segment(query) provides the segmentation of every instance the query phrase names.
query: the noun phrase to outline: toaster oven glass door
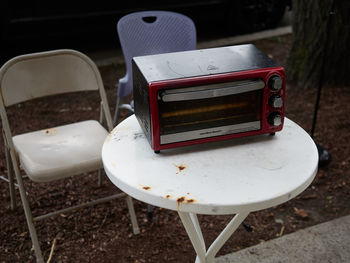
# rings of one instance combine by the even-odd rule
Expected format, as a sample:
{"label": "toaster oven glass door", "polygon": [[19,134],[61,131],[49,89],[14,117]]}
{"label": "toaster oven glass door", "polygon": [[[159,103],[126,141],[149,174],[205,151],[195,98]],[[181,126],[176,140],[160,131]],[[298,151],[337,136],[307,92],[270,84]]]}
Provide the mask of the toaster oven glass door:
{"label": "toaster oven glass door", "polygon": [[263,90],[266,84],[261,80],[249,80],[247,81],[240,81],[183,88],[178,88],[160,91],[158,95],[160,133],[160,143],[164,144],[203,138],[256,130],[261,129],[261,113],[263,94]]}

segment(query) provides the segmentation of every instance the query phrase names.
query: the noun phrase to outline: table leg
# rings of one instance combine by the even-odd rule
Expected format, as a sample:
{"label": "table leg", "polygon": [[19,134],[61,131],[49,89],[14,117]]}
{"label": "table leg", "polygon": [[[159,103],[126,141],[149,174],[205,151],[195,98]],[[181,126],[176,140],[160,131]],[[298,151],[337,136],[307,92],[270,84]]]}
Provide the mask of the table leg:
{"label": "table leg", "polygon": [[178,211],[178,213],[184,226],[187,233],[196,252],[200,263],[205,263],[206,261],[205,257],[206,249],[204,242],[204,240],[198,221],[196,214],[191,214],[186,212],[182,212]]}
{"label": "table leg", "polygon": [[199,223],[198,219],[196,214],[190,213],[190,217],[194,225],[196,231],[199,237],[202,247],[206,248],[205,242],[203,237],[201,229]]}
{"label": "table leg", "polygon": [[193,246],[197,254],[196,263],[214,263],[214,258],[217,253],[242,222],[248,216],[249,212],[243,212],[235,215],[233,218],[211,245],[207,251],[206,250],[204,239],[198,221],[196,214],[187,213],[178,211],[180,217]]}

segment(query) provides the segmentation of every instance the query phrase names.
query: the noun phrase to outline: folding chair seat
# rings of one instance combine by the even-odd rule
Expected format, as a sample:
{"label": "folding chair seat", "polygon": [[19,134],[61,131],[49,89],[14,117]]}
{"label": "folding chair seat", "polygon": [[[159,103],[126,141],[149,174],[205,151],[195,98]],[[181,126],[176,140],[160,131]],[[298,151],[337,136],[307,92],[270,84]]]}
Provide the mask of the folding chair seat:
{"label": "folding chair seat", "polygon": [[[80,122],[43,130],[21,134],[13,137],[14,146],[21,162],[21,165],[31,179],[36,182],[47,182],[94,170],[101,167],[101,152],[103,143],[108,134],[104,127],[97,121],[93,120],[89,120]],[[56,154],[49,154],[52,150]]]}
{"label": "folding chair seat", "polygon": [[[3,65],[0,70],[0,109],[5,146],[12,208],[16,206],[14,194],[14,174],[20,191],[20,195],[36,256],[37,262],[44,262],[34,223],[36,221],[74,209],[122,197],[126,198],[134,234],[138,234],[139,230],[131,197],[122,192],[105,197],[86,203],[63,209],[33,218],[23,181],[21,168],[33,182],[50,182],[67,177],[103,169],[101,156],[102,144],[113,127],[105,91],[100,74],[95,64],[85,55],[77,51],[66,49],[35,53],[15,57]],[[6,109],[9,106],[46,96],[79,91],[98,91],[100,96],[100,121],[88,120],[45,129],[12,136]],[[107,123],[107,130],[102,124]]]}
{"label": "folding chair seat", "polygon": [[196,49],[196,28],[194,22],[188,17],[178,13],[166,11],[144,11],[133,13],[126,15],[119,20],[117,24],[117,30],[126,66],[126,75],[118,81],[117,97],[113,123],[117,125],[120,109],[126,109],[130,112],[133,112],[133,101],[129,104],[121,104],[122,100],[132,94],[132,58],[136,56],[149,55],[162,53],[192,50]]}

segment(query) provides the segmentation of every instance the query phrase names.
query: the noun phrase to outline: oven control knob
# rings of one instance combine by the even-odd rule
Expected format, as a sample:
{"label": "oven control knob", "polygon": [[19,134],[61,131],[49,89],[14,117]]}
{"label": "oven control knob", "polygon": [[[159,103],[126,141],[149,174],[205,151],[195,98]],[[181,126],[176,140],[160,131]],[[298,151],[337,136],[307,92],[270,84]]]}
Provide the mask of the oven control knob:
{"label": "oven control knob", "polygon": [[269,105],[274,108],[281,108],[283,105],[283,101],[282,97],[278,95],[273,95],[275,96],[271,96],[269,99]]}
{"label": "oven control knob", "polygon": [[272,113],[268,116],[268,120],[269,124],[270,124],[277,127],[278,125],[279,127],[282,123],[282,117],[278,112],[274,112]]}
{"label": "oven control knob", "polygon": [[270,89],[270,90],[274,91],[278,91],[282,88],[283,84],[283,81],[281,77],[277,75],[274,75],[270,77],[268,81],[268,86]]}

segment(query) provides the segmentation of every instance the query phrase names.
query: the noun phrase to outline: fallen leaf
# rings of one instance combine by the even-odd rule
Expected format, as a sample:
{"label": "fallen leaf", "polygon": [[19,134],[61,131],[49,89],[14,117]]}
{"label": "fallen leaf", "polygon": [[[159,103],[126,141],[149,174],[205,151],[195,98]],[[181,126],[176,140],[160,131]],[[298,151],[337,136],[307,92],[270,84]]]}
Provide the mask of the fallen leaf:
{"label": "fallen leaf", "polygon": [[305,200],[312,199],[316,199],[317,197],[317,195],[315,194],[309,194],[311,195],[306,195],[301,197],[301,199]]}
{"label": "fallen leaf", "polygon": [[307,219],[309,216],[307,212],[303,209],[300,209],[294,208],[295,214],[296,216],[303,219]]}
{"label": "fallen leaf", "polygon": [[19,235],[19,236],[24,237],[22,236],[26,236],[28,232],[24,232]]}

